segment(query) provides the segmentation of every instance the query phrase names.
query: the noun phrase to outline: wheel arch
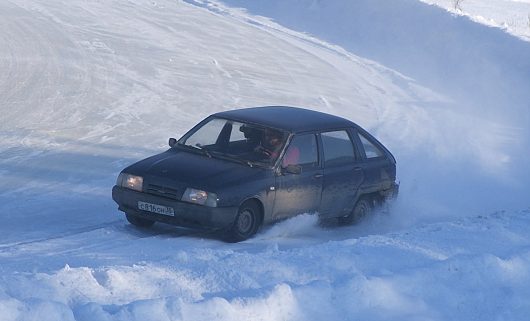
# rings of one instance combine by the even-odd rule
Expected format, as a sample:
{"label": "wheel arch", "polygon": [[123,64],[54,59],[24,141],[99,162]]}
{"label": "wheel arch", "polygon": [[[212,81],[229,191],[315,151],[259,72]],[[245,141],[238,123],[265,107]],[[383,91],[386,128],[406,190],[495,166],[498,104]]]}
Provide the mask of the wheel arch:
{"label": "wheel arch", "polygon": [[248,197],[242,200],[239,205],[239,209],[244,204],[248,202],[254,203],[258,208],[259,210],[259,219],[258,226],[262,227],[260,226],[263,224],[264,220],[264,212],[265,214],[264,206],[263,202],[256,196],[250,196],[252,197]]}

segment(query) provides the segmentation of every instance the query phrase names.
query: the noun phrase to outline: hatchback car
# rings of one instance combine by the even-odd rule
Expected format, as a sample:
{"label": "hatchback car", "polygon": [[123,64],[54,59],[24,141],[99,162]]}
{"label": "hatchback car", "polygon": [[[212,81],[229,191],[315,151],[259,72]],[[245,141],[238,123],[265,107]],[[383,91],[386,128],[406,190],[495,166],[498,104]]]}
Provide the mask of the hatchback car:
{"label": "hatchback car", "polygon": [[126,168],[120,173],[112,192],[112,197],[131,224],[142,227],[150,227],[155,221],[188,227],[221,229],[229,241],[242,241],[254,235],[262,225],[303,213],[318,213],[321,218],[338,218],[341,223],[353,223],[366,214],[375,203],[397,195],[396,162],[391,153],[370,134],[351,121],[332,115],[295,107],[270,106],[249,108],[216,113],[203,120],[178,140],[169,138],[170,149],[164,152],[140,161]]}

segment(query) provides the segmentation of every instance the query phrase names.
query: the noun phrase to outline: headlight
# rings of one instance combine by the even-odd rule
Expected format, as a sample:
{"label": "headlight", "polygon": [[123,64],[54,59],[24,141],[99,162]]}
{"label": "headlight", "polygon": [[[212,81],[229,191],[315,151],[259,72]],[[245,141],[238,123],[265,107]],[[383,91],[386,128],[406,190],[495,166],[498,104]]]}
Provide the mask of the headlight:
{"label": "headlight", "polygon": [[142,192],[143,182],[143,177],[129,174],[125,173],[120,173],[117,180],[116,185],[138,191]]}
{"label": "headlight", "polygon": [[211,207],[217,207],[217,196],[215,193],[211,193],[204,191],[191,188],[187,188],[183,194],[182,201],[203,205]]}

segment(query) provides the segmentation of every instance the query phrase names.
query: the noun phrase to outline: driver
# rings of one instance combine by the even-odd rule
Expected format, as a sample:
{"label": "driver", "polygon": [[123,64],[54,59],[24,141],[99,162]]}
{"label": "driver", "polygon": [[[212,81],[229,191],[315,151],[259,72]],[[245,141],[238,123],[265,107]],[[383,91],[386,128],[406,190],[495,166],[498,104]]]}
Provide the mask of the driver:
{"label": "driver", "polygon": [[270,129],[266,129],[263,133],[261,144],[255,150],[267,155],[271,159],[276,159],[281,151],[282,143],[282,134],[278,131]]}

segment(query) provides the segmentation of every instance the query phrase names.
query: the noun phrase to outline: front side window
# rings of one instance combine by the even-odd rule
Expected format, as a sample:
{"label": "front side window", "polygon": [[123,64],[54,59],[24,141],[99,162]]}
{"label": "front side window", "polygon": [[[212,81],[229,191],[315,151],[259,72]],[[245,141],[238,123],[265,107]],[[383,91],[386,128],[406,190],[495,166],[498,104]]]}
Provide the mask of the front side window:
{"label": "front side window", "polygon": [[294,136],[289,145],[286,151],[282,160],[282,166],[286,167],[289,165],[299,165],[305,167],[309,166],[311,167],[318,166],[318,152],[316,138],[315,134],[305,134],[303,135],[298,135]]}
{"label": "front side window", "polygon": [[211,157],[228,157],[239,161],[250,162],[254,162],[269,165],[274,164],[282,150],[288,135],[287,133],[276,129],[242,122],[218,118],[213,118],[201,126],[183,136],[179,141],[179,145],[203,151],[207,155]]}
{"label": "front side window", "polygon": [[324,154],[324,158],[326,166],[337,164],[350,163],[355,161],[355,154],[353,145],[349,135],[345,130],[326,132],[321,134],[322,141]]}

